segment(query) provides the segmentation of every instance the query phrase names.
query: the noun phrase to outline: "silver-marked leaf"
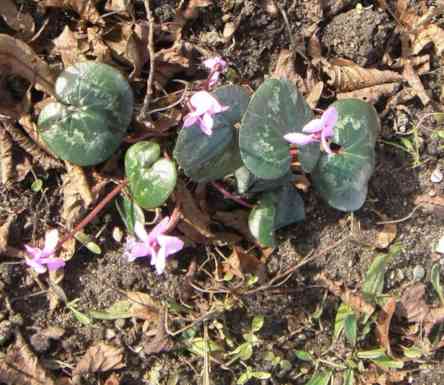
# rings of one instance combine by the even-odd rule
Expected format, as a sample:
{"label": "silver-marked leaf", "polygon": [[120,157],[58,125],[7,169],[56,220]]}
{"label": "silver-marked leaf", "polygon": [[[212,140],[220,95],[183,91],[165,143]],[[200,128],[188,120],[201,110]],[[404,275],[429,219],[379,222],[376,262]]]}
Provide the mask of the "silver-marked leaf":
{"label": "silver-marked leaf", "polygon": [[273,194],[269,193],[264,193],[261,198],[258,205],[250,212],[248,221],[250,232],[263,246],[274,246],[275,242],[274,231],[275,224],[276,206]]}

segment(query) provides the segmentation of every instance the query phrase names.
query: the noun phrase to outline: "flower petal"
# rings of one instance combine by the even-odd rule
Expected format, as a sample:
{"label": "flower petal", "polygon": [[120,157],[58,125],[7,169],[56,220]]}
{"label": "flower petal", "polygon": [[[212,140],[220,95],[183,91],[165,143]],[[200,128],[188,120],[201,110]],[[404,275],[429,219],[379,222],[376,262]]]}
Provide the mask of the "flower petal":
{"label": "flower petal", "polygon": [[192,95],[190,99],[190,103],[191,105],[194,109],[194,113],[199,116],[202,115],[208,111],[212,110],[212,109],[215,104],[219,104],[215,98],[209,93],[205,91],[199,91]]}
{"label": "flower petal", "polygon": [[53,230],[48,231],[45,236],[45,244],[42,253],[42,257],[48,257],[54,253],[58,242],[59,236],[57,229],[53,229]]}
{"label": "flower petal", "polygon": [[183,249],[184,243],[180,238],[172,236],[162,235],[158,237],[158,242],[160,246],[164,251],[166,257],[172,254],[174,254]]}
{"label": "flower petal", "polygon": [[284,139],[288,141],[293,144],[301,145],[305,145],[317,141],[312,135],[307,135],[299,133],[290,133],[285,135],[284,134]]}
{"label": "flower petal", "polygon": [[314,119],[309,122],[303,127],[302,131],[306,133],[316,133],[321,131],[323,127],[323,121],[320,119]]}
{"label": "flower petal", "polygon": [[41,260],[33,259],[26,259],[26,264],[30,267],[34,269],[38,274],[41,274],[46,272],[46,267],[41,264],[40,261]]}
{"label": "flower petal", "polygon": [[32,247],[28,245],[25,245],[26,253],[32,257],[34,259],[38,259],[40,258],[42,254],[42,250],[41,249]]}
{"label": "flower petal", "polygon": [[137,235],[138,239],[144,242],[149,242],[149,235],[146,230],[144,225],[141,223],[136,221],[134,228],[135,234]]}
{"label": "flower petal", "polygon": [[154,242],[158,243],[158,237],[165,232],[168,227],[168,224],[170,219],[167,215],[167,217],[163,218],[150,232],[148,236],[148,241],[150,244]]}
{"label": "flower petal", "polygon": [[209,83],[208,83],[210,87],[211,87],[217,83],[219,81],[220,73],[219,71],[215,71],[210,77],[209,79]]}
{"label": "flower petal", "polygon": [[212,135],[212,129],[214,125],[214,121],[213,117],[209,114],[204,114],[202,119],[200,121],[200,128],[205,135],[210,136]]}
{"label": "flower petal", "polygon": [[323,134],[324,132],[325,137],[329,138],[333,136],[335,134],[334,133],[333,129],[337,122],[338,118],[338,113],[335,107],[329,107],[323,114],[321,118],[323,128],[322,129]]}
{"label": "flower petal", "polygon": [[151,266],[155,266],[156,272],[159,275],[163,273],[165,269],[166,263],[166,255],[164,249],[161,248],[157,253],[152,256],[151,261]]}
{"label": "flower petal", "polygon": [[65,266],[65,261],[61,258],[44,258],[40,260],[42,264],[46,264],[48,268],[49,271],[55,271],[59,269],[60,268]]}
{"label": "flower petal", "polygon": [[326,135],[325,136],[324,131],[322,131],[321,138],[321,146],[324,151],[330,155],[334,154],[334,153],[331,149],[329,143],[328,143]]}
{"label": "flower petal", "polygon": [[132,237],[128,237],[124,250],[124,256],[128,262],[132,262],[138,258],[147,256],[152,254],[153,250],[147,243],[142,242],[138,242]]}
{"label": "flower petal", "polygon": [[193,113],[189,113],[184,117],[183,126],[184,127],[189,127],[196,123],[196,122],[198,119],[198,117]]}

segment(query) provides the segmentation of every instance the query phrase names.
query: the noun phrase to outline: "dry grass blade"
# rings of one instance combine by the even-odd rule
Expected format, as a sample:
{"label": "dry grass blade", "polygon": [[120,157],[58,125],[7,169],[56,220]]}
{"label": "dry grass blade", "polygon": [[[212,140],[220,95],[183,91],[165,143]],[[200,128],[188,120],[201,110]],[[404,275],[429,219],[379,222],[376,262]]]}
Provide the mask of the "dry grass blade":
{"label": "dry grass blade", "polygon": [[54,381],[39,363],[37,358],[27,345],[23,337],[17,331],[15,344],[10,347],[5,356],[0,362],[0,383],[15,385],[55,385]]}
{"label": "dry grass blade", "polygon": [[415,91],[424,106],[426,106],[431,100],[424,87],[418,75],[414,69],[412,64],[408,60],[404,66],[403,77],[410,85]]}
{"label": "dry grass blade", "polygon": [[100,343],[89,348],[79,362],[73,371],[73,375],[80,375],[89,373],[104,372],[111,370],[121,369],[125,367],[123,349],[119,348],[104,343]]}
{"label": "dry grass blade", "polygon": [[12,175],[13,164],[12,151],[12,141],[9,135],[4,128],[0,127],[0,180],[3,185],[8,185],[11,179]]}
{"label": "dry grass blade", "polygon": [[47,93],[54,96],[54,76],[51,71],[49,66],[41,59],[36,54],[27,44],[6,34],[0,34],[0,67],[4,66],[18,76],[26,79],[33,85],[38,85]]}
{"label": "dry grass blade", "polygon": [[11,28],[19,33],[16,37],[22,38],[26,40],[31,39],[34,34],[35,30],[35,25],[32,16],[28,14],[18,10],[17,7],[12,0],[2,0],[0,12],[0,16],[2,16],[4,20]]}
{"label": "dry grass blade", "polygon": [[345,92],[357,90],[364,88],[387,83],[397,82],[402,80],[402,76],[398,73],[393,71],[387,70],[382,71],[377,69],[367,69],[351,62],[342,60],[332,64],[322,59],[322,69],[330,79],[326,82],[335,88],[336,92]]}
{"label": "dry grass blade", "polygon": [[376,329],[379,342],[380,346],[384,347],[385,350],[388,355],[391,355],[391,348],[390,344],[389,331],[392,318],[394,313],[396,309],[396,300],[394,297],[390,297],[384,306],[378,314],[378,318],[376,324]]}

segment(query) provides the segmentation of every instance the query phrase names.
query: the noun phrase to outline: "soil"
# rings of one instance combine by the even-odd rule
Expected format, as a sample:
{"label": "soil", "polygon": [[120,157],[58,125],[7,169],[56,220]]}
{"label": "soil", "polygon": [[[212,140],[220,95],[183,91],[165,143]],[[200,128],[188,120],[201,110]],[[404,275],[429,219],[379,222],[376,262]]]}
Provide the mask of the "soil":
{"label": "soil", "polygon": [[[65,269],[62,287],[70,301],[78,299],[75,308],[86,314],[91,310],[104,310],[125,297],[122,293],[132,290],[147,293],[157,301],[189,307],[194,313],[210,311],[208,303],[217,303],[224,308],[186,332],[202,338],[206,332],[220,344],[225,352],[231,351],[244,342],[243,334],[248,331],[254,316],[263,315],[266,323],[257,334],[260,340],[247,364],[255,371],[266,371],[272,374],[269,380],[251,380],[248,384],[306,384],[312,373],[312,366],[296,358],[295,350],[304,350],[335,363],[344,362],[353,350],[341,339],[332,344],[335,315],[340,301],[320,286],[316,276],[321,272],[353,289],[360,289],[367,270],[375,256],[384,251],[375,248],[376,239],[382,228],[377,222],[383,218],[398,219],[396,240],[402,251],[391,260],[385,278],[385,291],[397,296],[415,281],[427,283],[428,300],[437,305],[438,299],[429,283],[431,266],[438,261],[444,267],[444,261],[433,251],[436,243],[444,234],[444,207],[426,206],[415,209],[418,196],[443,196],[444,183],[431,183],[430,176],[438,164],[444,169],[444,141],[429,134],[438,127],[434,119],[425,119],[418,130],[420,162],[415,164],[412,155],[390,144],[396,134],[393,130],[394,122],[403,111],[393,110],[382,119],[383,130],[377,145],[377,163],[365,205],[353,214],[339,212],[326,205],[312,190],[305,194],[306,218],[304,223],[287,227],[278,234],[279,244],[266,259],[266,281],[303,259],[306,255],[328,250],[325,254],[299,269],[280,287],[242,296],[204,293],[189,288],[187,276],[190,263],[204,264],[193,278],[202,287],[211,287],[213,283],[204,271],[214,271],[214,259],[220,259],[214,248],[203,246],[189,247],[171,259],[163,276],[157,276],[146,262],[127,263],[122,256],[122,244],[112,238],[115,226],[125,229],[114,206],[110,205],[86,231],[91,235],[104,228],[97,240],[103,250],[100,256],[81,247]],[[152,354],[145,348],[155,337],[148,321],[144,324],[133,319],[97,320],[91,325],[83,325],[65,305],[50,311],[47,293],[42,293],[23,264],[2,263],[0,267],[0,293],[5,293],[12,302],[12,311],[8,310],[4,301],[0,302],[0,350],[5,349],[12,340],[11,329],[18,327],[37,355],[50,368],[61,374],[74,366],[89,347],[101,340],[124,348],[126,367],[120,371],[120,385],[153,384],[201,384],[204,359],[187,351],[186,334],[175,337],[173,348]],[[254,89],[271,74],[280,51],[289,47],[289,34],[278,11],[268,11],[254,0],[236,1],[219,1],[202,11],[189,27],[184,38],[224,57],[235,71],[238,79]],[[345,2],[336,15],[316,0],[291,1],[283,0],[278,3],[286,13],[293,36],[303,41],[318,22],[323,54],[328,58],[347,58],[363,66],[379,65],[395,25],[392,16],[368,2],[363,9],[354,8],[354,2]],[[19,247],[41,237],[47,228],[58,226],[62,180],[55,174],[43,175],[49,187],[44,193],[34,193],[30,188],[32,176],[8,189],[0,185],[0,224],[12,215],[16,216],[10,234],[11,245]],[[407,364],[408,375],[401,384],[440,384],[444,363],[442,355],[435,353],[427,357],[425,364],[417,363]],[[234,384],[246,368],[237,361],[227,367],[220,362],[230,361],[218,352],[211,364],[211,384]],[[178,2],[157,0],[154,16],[164,23],[171,20]],[[421,110],[415,98],[408,106],[411,112],[408,116],[410,127],[414,127],[429,110]],[[225,42],[222,34],[225,22],[239,20],[239,26],[232,40]],[[64,330],[63,337],[47,340],[41,333],[51,327],[58,327]],[[81,384],[100,384],[108,376],[93,374],[81,380]],[[291,365],[272,365],[265,355],[270,351]],[[176,316],[169,326],[175,330],[188,325],[190,321]],[[377,348],[377,342],[370,338],[362,342],[361,350]],[[440,84],[439,73],[432,67],[429,82]],[[230,248],[223,246],[218,250],[227,254]],[[339,374],[334,384],[341,383]],[[219,194],[211,199],[223,199]],[[335,248],[330,246],[342,240]]]}

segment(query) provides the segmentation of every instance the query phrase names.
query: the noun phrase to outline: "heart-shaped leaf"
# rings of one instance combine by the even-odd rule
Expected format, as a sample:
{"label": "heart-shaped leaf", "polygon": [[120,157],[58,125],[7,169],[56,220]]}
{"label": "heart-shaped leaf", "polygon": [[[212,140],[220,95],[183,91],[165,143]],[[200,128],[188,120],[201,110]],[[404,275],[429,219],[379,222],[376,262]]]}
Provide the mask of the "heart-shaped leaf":
{"label": "heart-shaped leaf", "polygon": [[333,106],[337,109],[339,117],[334,130],[333,142],[341,146],[339,152],[333,155],[322,154],[312,175],[315,187],[330,206],[343,211],[354,211],[359,209],[363,204],[366,198],[368,187],[368,182],[373,172],[375,164],[375,143],[379,128],[379,120],[376,112],[372,105],[357,99],[346,99],[335,102]]}
{"label": "heart-shaped leaf", "polygon": [[[256,176],[263,179],[275,179],[283,176],[289,172],[290,166],[289,143],[284,139],[284,135],[293,132],[301,132],[304,125],[312,119],[312,113],[304,99],[288,80],[271,79],[264,82],[254,94],[243,117],[239,134],[240,153],[245,166]],[[310,171],[315,165],[319,156],[319,145],[310,145],[301,149],[299,158],[305,170]]]}
{"label": "heart-shaped leaf", "polygon": [[175,163],[167,159],[159,159],[160,155],[160,146],[156,143],[147,141],[143,141],[135,144],[129,148],[125,156],[125,170],[129,185],[130,190],[136,202],[142,207],[146,209],[150,209],[158,207],[166,201],[174,189],[177,181],[177,173]]}
{"label": "heart-shaped leaf", "polygon": [[268,193],[264,193],[261,198],[258,205],[250,212],[248,223],[251,234],[264,246],[274,246],[275,242],[274,231],[276,208],[273,194]]}
{"label": "heart-shaped leaf", "polygon": [[133,95],[129,84],[117,70],[105,64],[90,62],[83,62],[68,68],[57,78],[55,85],[55,93],[59,101],[47,104],[39,116],[38,125],[43,139],[51,150],[62,159],[84,166],[97,164],[109,158],[117,149],[131,121],[133,106]]}
{"label": "heart-shaped leaf", "polygon": [[232,85],[219,88],[211,94],[223,105],[230,106],[228,110],[214,115],[214,123],[213,132],[211,136],[204,134],[197,124],[182,129],[179,133],[174,151],[174,157],[187,176],[198,182],[204,182],[219,179],[233,172],[242,165],[239,152],[238,143],[238,131],[235,125],[239,123],[248,105],[249,97],[241,87]]}
{"label": "heart-shaped leaf", "polygon": [[294,176],[290,171],[282,177],[275,179],[267,180],[258,178],[252,174],[244,165],[242,167],[235,171],[234,175],[236,180],[237,190],[239,194],[251,193],[255,193],[274,190],[285,184],[294,180]]}

